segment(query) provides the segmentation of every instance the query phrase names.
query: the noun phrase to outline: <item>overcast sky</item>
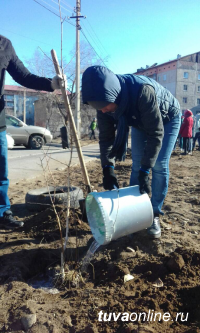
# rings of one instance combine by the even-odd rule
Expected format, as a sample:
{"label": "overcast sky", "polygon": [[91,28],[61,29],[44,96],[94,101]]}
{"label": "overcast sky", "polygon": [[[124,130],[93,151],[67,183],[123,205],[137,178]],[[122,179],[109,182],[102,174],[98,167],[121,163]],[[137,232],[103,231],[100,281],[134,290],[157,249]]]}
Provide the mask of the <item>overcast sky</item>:
{"label": "overcast sky", "polygon": [[[175,59],[178,54],[185,55],[200,51],[199,43],[200,21],[199,15],[200,11],[200,0],[86,0],[81,0],[81,14],[87,17],[80,20],[83,33],[80,33],[81,40],[89,41],[99,56],[102,58],[109,56],[109,61],[106,65],[114,72],[120,74],[131,73],[135,72],[138,68]],[[1,8],[0,33],[11,40],[18,56],[22,61],[33,56],[35,49],[40,48],[46,53],[52,49],[56,50],[58,57],[60,56],[60,19],[50,11],[59,14],[57,0],[15,0],[0,0]],[[69,62],[70,58],[69,52],[73,49],[75,43],[75,18],[63,23],[63,53]],[[72,15],[76,0],[61,0],[62,12],[63,17],[73,16]],[[14,84],[7,75],[6,84]],[[45,9],[41,5],[46,6],[49,10]]]}

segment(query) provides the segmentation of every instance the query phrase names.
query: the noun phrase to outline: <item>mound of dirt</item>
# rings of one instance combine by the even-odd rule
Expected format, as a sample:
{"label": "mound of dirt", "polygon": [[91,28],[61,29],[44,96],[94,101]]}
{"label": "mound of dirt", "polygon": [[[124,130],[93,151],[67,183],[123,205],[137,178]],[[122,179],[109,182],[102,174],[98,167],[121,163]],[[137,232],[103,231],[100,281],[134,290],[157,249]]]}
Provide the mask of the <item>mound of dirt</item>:
{"label": "mound of dirt", "polygon": [[[73,279],[79,270],[81,261],[84,257],[92,240],[92,236],[88,223],[82,222],[81,210],[70,210],[69,223],[69,235],[65,256],[66,268],[66,276],[69,276],[68,271],[72,272],[71,279],[62,282],[60,276],[60,252],[61,247],[60,232],[57,220],[59,218],[64,239],[67,212],[66,207],[56,206],[57,215],[52,207],[37,213],[28,212],[24,203],[26,193],[32,189],[45,186],[45,180],[39,179],[30,182],[13,184],[9,189],[13,212],[26,223],[22,229],[7,229],[1,224],[0,229],[1,252],[0,259],[0,332],[59,333],[68,332],[87,333],[106,332],[126,333],[171,332],[185,332],[189,333],[200,332],[200,279],[200,206],[199,197],[200,193],[199,168],[200,152],[196,150],[192,156],[182,156],[178,153],[173,155],[170,162],[170,173],[169,192],[163,208],[165,213],[162,219],[162,238],[157,240],[150,240],[145,230],[119,239],[99,248],[92,259],[87,270],[78,281]],[[87,164],[91,183],[98,192],[103,190],[100,162],[98,160]],[[131,171],[131,159],[129,155],[127,160],[118,164],[116,168],[120,187],[128,185]],[[71,185],[82,187],[86,196],[86,191],[79,166],[71,170]],[[52,185],[66,185],[66,172],[58,172],[53,175]],[[124,277],[127,273],[132,276],[131,280],[124,282]]]}

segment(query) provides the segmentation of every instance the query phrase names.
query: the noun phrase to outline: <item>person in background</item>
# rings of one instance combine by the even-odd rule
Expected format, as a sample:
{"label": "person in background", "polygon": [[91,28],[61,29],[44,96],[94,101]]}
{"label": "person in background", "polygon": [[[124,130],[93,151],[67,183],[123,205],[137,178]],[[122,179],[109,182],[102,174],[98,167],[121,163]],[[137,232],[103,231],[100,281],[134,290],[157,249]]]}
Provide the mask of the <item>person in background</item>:
{"label": "person in background", "polygon": [[192,116],[193,120],[192,135],[191,139],[190,140],[189,150],[189,154],[192,154],[193,150],[193,145],[196,134],[196,118],[193,114]]}
{"label": "person in background", "polygon": [[[181,152],[185,151],[183,149],[183,139],[180,134],[180,132],[178,136],[179,140],[179,145]],[[184,116],[182,116],[181,119],[181,125],[182,125],[184,118]]]}
{"label": "person in background", "polygon": [[197,149],[200,150],[200,114],[197,114],[196,117],[196,132],[193,142],[193,152],[196,144],[196,141],[198,141],[199,148]]}
{"label": "person in background", "polygon": [[92,135],[94,138],[95,141],[96,139],[95,134],[95,130],[97,126],[97,123],[96,118],[93,118],[93,120],[90,125],[91,132],[90,139],[91,141],[92,139]]}
{"label": "person in background", "polygon": [[184,152],[183,154],[185,155],[189,153],[190,145],[190,140],[192,137],[193,120],[192,115],[193,115],[191,111],[192,110],[185,110],[184,115],[184,119],[180,129],[180,134],[183,139],[183,146]]}
{"label": "person in background", "polygon": [[[178,135],[177,141],[176,139],[175,145],[173,150],[173,154],[176,150],[177,143],[178,141],[178,145],[179,147],[181,152],[183,152],[183,139],[180,135],[180,132]],[[182,114],[181,119],[181,125],[184,119],[184,116]]]}
{"label": "person in background", "polygon": [[[103,183],[104,189],[109,190],[119,187],[114,170],[116,160],[123,160],[126,154],[126,150],[129,125],[132,129],[132,170],[130,180],[130,185],[139,185],[140,194],[148,193],[152,192],[151,199],[154,214],[154,218],[152,226],[147,230],[148,234],[151,238],[159,238],[161,235],[160,220],[160,215],[163,215],[162,206],[168,190],[169,172],[169,161],[180,127],[181,116],[179,103],[176,99],[168,90],[152,79],[144,76],[139,76],[131,74],[121,75],[116,75],[106,67],[100,66],[93,66],[86,69],[82,77],[82,98],[84,104],[88,104],[98,110],[97,114],[99,133],[100,154],[103,171]],[[149,175],[151,169],[152,171],[152,182],[150,187]],[[117,123],[117,133],[115,136],[115,126]]]}
{"label": "person in background", "polygon": [[21,227],[25,224],[21,221],[16,220],[13,216],[9,199],[8,194],[9,181],[8,176],[8,166],[7,147],[6,130],[4,102],[4,86],[6,70],[16,82],[25,87],[38,90],[42,90],[52,92],[56,89],[60,89],[61,86],[64,86],[64,81],[60,76],[56,76],[52,79],[41,77],[35,75],[30,73],[17,56],[10,40],[0,34],[0,223],[9,227]]}

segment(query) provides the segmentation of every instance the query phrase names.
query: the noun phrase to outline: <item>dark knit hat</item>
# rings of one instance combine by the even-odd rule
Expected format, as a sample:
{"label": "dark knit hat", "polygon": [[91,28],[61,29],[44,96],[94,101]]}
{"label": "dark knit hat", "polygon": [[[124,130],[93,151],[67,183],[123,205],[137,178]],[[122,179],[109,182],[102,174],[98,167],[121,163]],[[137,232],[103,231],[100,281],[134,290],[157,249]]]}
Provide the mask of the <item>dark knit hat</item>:
{"label": "dark knit hat", "polygon": [[97,110],[100,110],[107,106],[109,104],[111,104],[107,101],[87,101],[88,104]]}

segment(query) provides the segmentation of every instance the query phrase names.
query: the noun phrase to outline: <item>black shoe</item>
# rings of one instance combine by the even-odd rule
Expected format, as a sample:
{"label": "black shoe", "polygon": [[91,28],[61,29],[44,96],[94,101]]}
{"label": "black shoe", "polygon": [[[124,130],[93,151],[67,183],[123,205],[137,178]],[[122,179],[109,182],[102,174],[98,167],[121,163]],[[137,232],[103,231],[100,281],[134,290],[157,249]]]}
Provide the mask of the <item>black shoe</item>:
{"label": "black shoe", "polygon": [[2,218],[1,219],[1,223],[8,227],[22,227],[24,226],[24,222],[20,221],[17,220],[13,217],[12,212],[11,210],[6,210],[8,211],[5,211]]}

